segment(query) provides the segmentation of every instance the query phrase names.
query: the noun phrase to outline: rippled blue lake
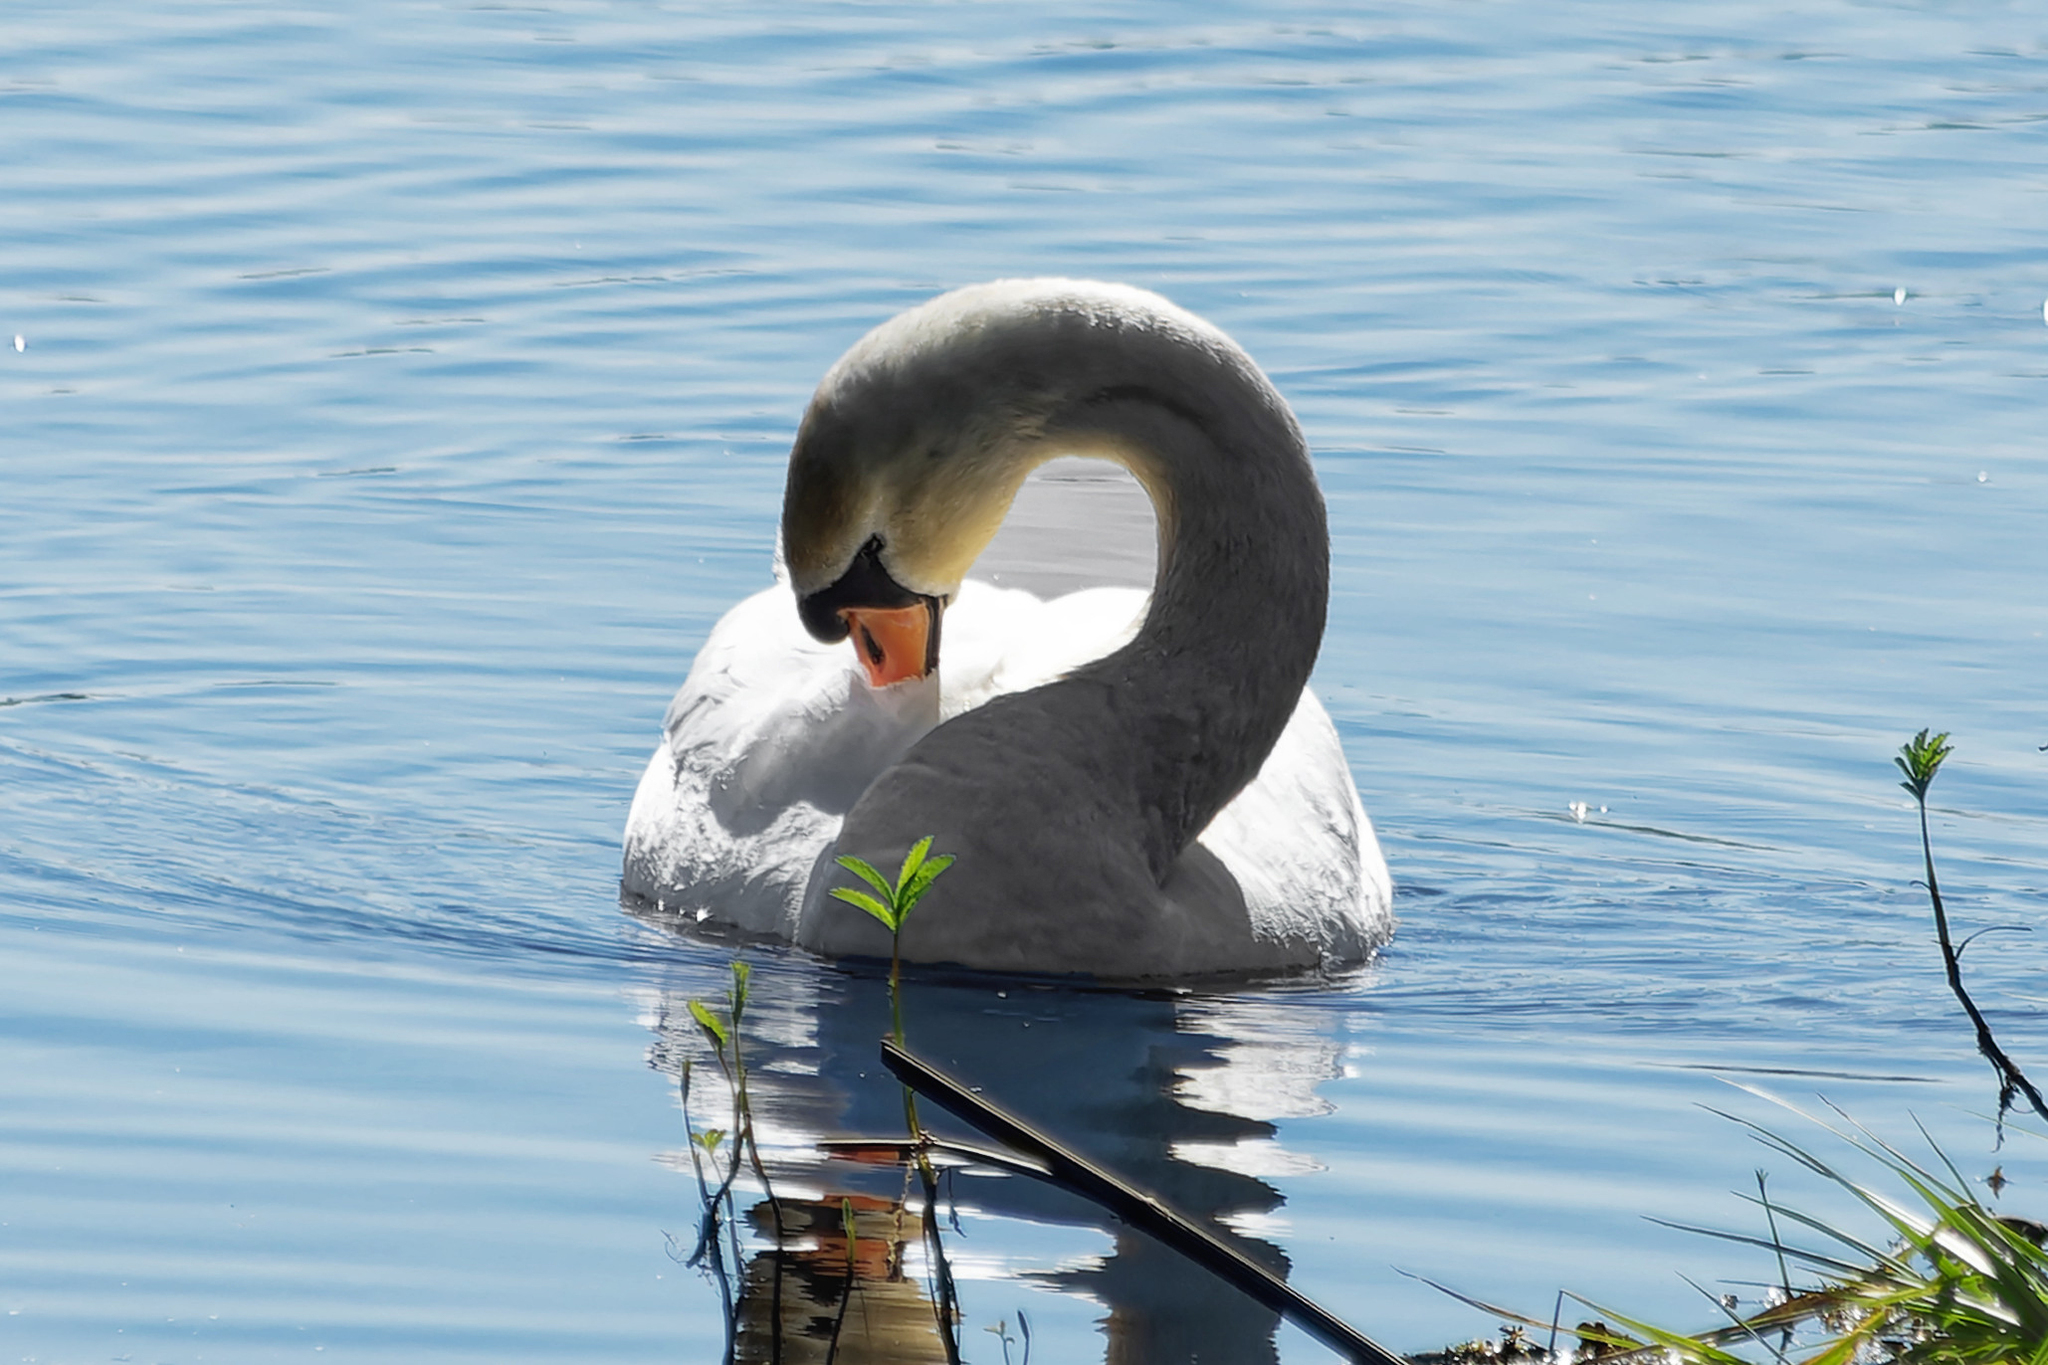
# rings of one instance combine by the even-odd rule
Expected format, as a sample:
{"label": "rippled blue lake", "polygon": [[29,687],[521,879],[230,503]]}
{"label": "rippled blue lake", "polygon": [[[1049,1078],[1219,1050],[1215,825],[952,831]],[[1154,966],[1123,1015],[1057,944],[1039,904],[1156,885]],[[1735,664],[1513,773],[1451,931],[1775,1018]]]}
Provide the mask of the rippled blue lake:
{"label": "rippled blue lake", "polygon": [[[1939,977],[1909,800],[1888,756],[1922,725],[1954,732],[1931,823],[1960,924],[2044,927],[2048,632],[2048,23],[2036,6],[1270,6],[490,4],[19,4],[0,16],[0,1041],[0,1348],[22,1361],[714,1361],[726,1338],[715,1285],[671,1255],[698,1227],[676,1073],[703,1052],[683,1005],[717,991],[733,948],[671,936],[620,911],[617,836],[668,699],[722,609],[767,583],[788,440],[816,378],[867,327],[947,286],[1019,273],[1107,277],[1153,288],[1229,330],[1272,374],[1307,429],[1333,515],[1333,613],[1317,677],[1397,878],[1398,937],[1354,976],[1238,991],[1140,995],[927,975],[911,983],[911,1038],[1074,1144],[1244,1236],[1303,1290],[1402,1351],[1493,1332],[1496,1322],[1401,1271],[1547,1318],[1560,1288],[1681,1326],[1718,1320],[1682,1275],[1753,1300],[1770,1258],[1648,1222],[1646,1216],[1760,1232],[1738,1192],[1771,1166],[1774,1194],[1835,1207],[1706,1105],[1832,1140],[1726,1081],[1827,1098],[1901,1142],[1917,1116],[1973,1179],[2004,1169],[2003,1207],[2043,1217],[2048,1148],[2024,1133],[1993,1150],[1993,1083]],[[967,1358],[1002,1359],[992,1327],[1029,1317],[1036,1361],[1328,1360],[1325,1349],[1138,1236],[1022,1179],[966,1171],[949,1189]],[[754,947],[761,1135],[793,1199],[891,1192],[812,1144],[902,1120],[873,1052],[888,1010],[873,972]],[[2048,1073],[2041,933],[1981,939],[1965,969],[2011,1052]],[[1128,577],[1149,533],[1106,509],[1099,525],[1005,540],[1015,576]],[[931,1322],[915,1267],[873,1319]]]}

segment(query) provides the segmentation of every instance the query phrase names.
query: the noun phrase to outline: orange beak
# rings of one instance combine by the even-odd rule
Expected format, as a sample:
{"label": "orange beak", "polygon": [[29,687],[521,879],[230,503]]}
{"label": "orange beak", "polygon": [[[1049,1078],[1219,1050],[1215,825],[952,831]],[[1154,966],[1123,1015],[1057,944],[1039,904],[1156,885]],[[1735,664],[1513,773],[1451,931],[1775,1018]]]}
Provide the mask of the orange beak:
{"label": "orange beak", "polygon": [[899,681],[926,676],[935,662],[931,648],[932,610],[922,603],[899,609],[842,608],[838,614],[848,626],[849,637],[872,686],[879,689]]}

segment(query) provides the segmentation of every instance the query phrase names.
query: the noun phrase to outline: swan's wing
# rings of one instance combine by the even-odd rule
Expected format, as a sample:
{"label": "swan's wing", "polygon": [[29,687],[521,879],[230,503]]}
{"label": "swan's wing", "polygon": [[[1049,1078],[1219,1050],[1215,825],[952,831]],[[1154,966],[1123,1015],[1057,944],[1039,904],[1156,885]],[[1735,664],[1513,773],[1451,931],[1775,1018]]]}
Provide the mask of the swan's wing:
{"label": "swan's wing", "polygon": [[943,716],[949,719],[1001,695],[1043,685],[1126,644],[1141,623],[1149,597],[1142,590],[1119,587],[1089,588],[1044,601],[1028,591],[969,580],[946,615],[943,643]]}
{"label": "swan's wing", "polygon": [[1198,840],[1222,861],[1237,880],[1257,938],[1314,944],[1327,959],[1356,962],[1392,935],[1391,882],[1374,830],[1360,803],[1335,727],[1315,695],[1306,691],[1256,779],[1214,818]]}
{"label": "swan's wing", "polygon": [[787,587],[772,587],[738,604],[716,625],[667,711],[664,737],[643,774],[626,827],[623,885],[667,910],[784,938],[792,936],[813,868],[838,835],[844,814],[870,783],[941,719],[978,706],[995,695],[1035,686],[1116,648],[1129,637],[1143,611],[1144,594],[1131,589],[1092,589],[1045,602],[1024,591],[969,581],[945,617],[943,695],[937,680],[904,682],[876,692],[865,683],[849,648],[817,643],[803,630]]}
{"label": "swan's wing", "polygon": [[666,714],[664,741],[651,757],[633,801],[625,837],[623,885],[667,910],[787,938],[818,853],[836,837],[844,813],[870,782],[938,721],[936,682],[906,683],[878,692],[866,686],[848,649],[816,643],[803,631],[788,590],[776,586],[739,603],[716,625]]}

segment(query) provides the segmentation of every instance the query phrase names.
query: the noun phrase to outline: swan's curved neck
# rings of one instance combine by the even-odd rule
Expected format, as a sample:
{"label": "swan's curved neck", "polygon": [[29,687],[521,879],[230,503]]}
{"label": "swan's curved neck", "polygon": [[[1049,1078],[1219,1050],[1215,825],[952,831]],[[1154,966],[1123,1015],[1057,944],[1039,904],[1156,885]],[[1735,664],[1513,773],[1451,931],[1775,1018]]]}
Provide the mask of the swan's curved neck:
{"label": "swan's curved neck", "polygon": [[1126,791],[1148,859],[1161,877],[1216,812],[1253,778],[1292,713],[1320,647],[1328,592],[1327,523],[1304,440],[1286,404],[1253,362],[1222,333],[1155,296],[1124,287],[1027,280],[971,288],[938,298],[877,328],[833,367],[813,399],[792,452],[782,528],[786,560],[798,595],[825,590],[872,537],[890,577],[911,592],[943,598],[989,541],[1029,469],[1059,454],[1101,455],[1127,465],[1150,493],[1160,531],[1159,568],[1149,615],[1130,645],[1029,696],[1095,782]]}
{"label": "swan's curved neck", "polygon": [[1129,466],[1153,500],[1159,531],[1159,561],[1151,607],[1135,639],[1119,652],[1080,670],[1053,689],[1105,689],[1129,739],[1121,745],[1140,803],[1157,818],[1147,833],[1155,873],[1161,874],[1218,811],[1253,779],[1290,716],[1314,666],[1325,623],[1329,590],[1326,513],[1299,429],[1277,393],[1242,354],[1207,355],[1200,366],[1095,386],[1054,416],[1043,433],[1047,448],[1101,455]]}

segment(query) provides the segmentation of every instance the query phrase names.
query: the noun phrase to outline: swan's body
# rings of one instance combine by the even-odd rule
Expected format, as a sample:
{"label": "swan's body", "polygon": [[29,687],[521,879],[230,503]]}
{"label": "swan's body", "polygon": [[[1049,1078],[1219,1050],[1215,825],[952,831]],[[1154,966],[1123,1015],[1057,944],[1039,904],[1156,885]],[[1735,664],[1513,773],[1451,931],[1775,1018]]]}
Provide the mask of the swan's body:
{"label": "swan's body", "polygon": [[[1327,533],[1305,446],[1285,404],[1248,358],[1217,330],[1140,290],[1063,281],[1020,281],[956,291],[875,329],[826,375],[793,449],[782,536],[791,583],[742,602],[716,627],[675,700],[628,817],[624,886],[673,910],[787,938],[826,954],[887,954],[887,931],[827,892],[850,881],[831,860],[850,853],[890,871],[919,837],[957,858],[903,928],[905,957],[1001,969],[1172,978],[1361,960],[1391,932],[1388,874],[1326,713],[1303,688],[1319,645],[1327,596]],[[961,581],[1029,469],[1057,454],[1101,455],[1127,465],[1151,495],[1160,525],[1160,565],[1153,596],[1102,588],[1049,601]],[[844,646],[811,637],[860,628],[871,605],[916,623],[930,613],[934,657],[944,608],[944,654],[935,674],[873,688]]]}

